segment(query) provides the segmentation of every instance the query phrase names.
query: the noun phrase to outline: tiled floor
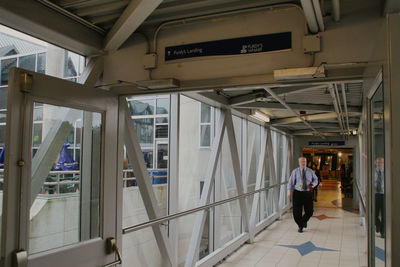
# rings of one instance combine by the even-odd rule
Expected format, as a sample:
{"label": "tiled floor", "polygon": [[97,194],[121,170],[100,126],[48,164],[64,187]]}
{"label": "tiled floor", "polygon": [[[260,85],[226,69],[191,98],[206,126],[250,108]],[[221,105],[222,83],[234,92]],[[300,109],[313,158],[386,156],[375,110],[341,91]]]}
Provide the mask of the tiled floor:
{"label": "tiled floor", "polygon": [[302,233],[297,232],[297,226],[294,221],[291,213],[286,214],[283,219],[274,223],[256,237],[254,244],[246,244],[239,249],[217,267],[267,267],[271,266],[294,267],[314,267],[318,266],[329,267],[352,267],[367,266],[367,237],[360,223],[360,218],[358,214],[352,212],[346,211],[341,208],[341,195],[336,191],[330,190],[320,191],[314,211],[314,217],[308,223],[308,228]]}

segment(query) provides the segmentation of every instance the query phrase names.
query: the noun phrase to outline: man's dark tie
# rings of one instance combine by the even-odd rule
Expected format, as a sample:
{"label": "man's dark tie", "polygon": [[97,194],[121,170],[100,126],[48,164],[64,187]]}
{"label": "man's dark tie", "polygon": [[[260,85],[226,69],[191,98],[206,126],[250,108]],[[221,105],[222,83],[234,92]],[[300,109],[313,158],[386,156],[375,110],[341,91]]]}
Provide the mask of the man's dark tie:
{"label": "man's dark tie", "polygon": [[381,193],[382,192],[381,188],[382,190],[382,177],[381,170],[378,170],[377,185],[376,191],[377,193]]}
{"label": "man's dark tie", "polygon": [[306,177],[305,168],[303,168],[302,171],[302,176],[303,186],[303,190],[306,191],[307,189],[306,181]]}

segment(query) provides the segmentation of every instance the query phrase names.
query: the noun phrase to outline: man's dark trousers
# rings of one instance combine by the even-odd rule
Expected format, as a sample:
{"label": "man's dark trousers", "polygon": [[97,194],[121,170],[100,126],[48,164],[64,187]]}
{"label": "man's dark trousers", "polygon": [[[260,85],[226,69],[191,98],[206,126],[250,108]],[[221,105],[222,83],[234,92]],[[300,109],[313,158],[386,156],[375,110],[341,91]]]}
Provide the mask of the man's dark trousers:
{"label": "man's dark trousers", "polygon": [[[294,190],[293,193],[293,216],[295,221],[299,227],[299,228],[303,228],[307,222],[311,217],[313,214],[313,192],[311,191],[300,191]],[[303,216],[303,206],[305,214]]]}
{"label": "man's dark trousers", "polygon": [[382,237],[385,233],[385,212],[384,199],[384,195],[382,194],[376,193],[375,196],[375,218],[376,232],[381,233]]}

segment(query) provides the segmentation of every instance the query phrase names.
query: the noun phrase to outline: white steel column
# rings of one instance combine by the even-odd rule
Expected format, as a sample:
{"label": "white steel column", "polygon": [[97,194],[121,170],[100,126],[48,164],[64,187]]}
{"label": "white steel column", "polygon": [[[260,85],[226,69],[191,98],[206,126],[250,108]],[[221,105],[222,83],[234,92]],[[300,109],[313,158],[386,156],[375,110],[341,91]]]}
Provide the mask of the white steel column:
{"label": "white steel column", "polygon": [[[121,102],[122,106],[121,108],[125,109],[125,121],[126,125],[125,130],[125,146],[132,165],[133,170],[135,174],[137,184],[142,197],[143,202],[150,220],[158,218],[162,215],[161,214],[154,191],[153,191],[151,179],[149,178],[148,173],[136,132],[129,111],[127,102]],[[176,266],[171,250],[170,244],[165,230],[162,225],[154,225],[152,228],[161,254],[164,260],[165,265],[173,267]]]}
{"label": "white steel column", "polygon": [[[168,203],[169,210],[169,214],[173,214],[179,212],[179,143],[180,121],[180,96],[177,94],[173,94],[170,98],[169,139],[169,157],[168,180],[168,184],[169,188],[168,195],[169,202]],[[172,255],[174,262],[178,263],[178,250],[179,220],[173,220],[169,222],[169,237],[173,254]]]}
{"label": "white steel column", "polygon": [[90,222],[91,216],[91,201],[92,165],[92,147],[93,143],[92,136],[93,114],[90,112],[84,112],[83,121],[83,134],[81,146],[81,172],[80,191],[82,192],[81,196],[80,215],[81,220],[80,221],[80,240],[90,240],[90,230],[91,226]]}
{"label": "white steel column", "polygon": [[[221,151],[222,143],[225,127],[225,121],[226,115],[224,111],[221,111],[220,117],[218,123],[216,134],[213,142],[211,154],[209,161],[208,168],[206,173],[205,180],[199,204],[199,206],[203,206],[209,204],[211,194],[214,183],[215,178],[215,174],[218,162],[219,155]],[[196,262],[198,258],[199,251],[199,247],[204,226],[207,215],[207,211],[203,210],[198,212],[196,218],[195,223],[190,242],[188,252],[186,258],[185,267],[194,267]]]}
{"label": "white steel column", "polygon": [[[270,135],[265,132],[265,130],[262,132],[265,133],[261,137],[261,149],[257,167],[257,172],[255,190],[259,190],[262,186],[265,162],[265,158],[267,155],[267,145],[269,138],[270,140]],[[254,242],[256,224],[257,224],[256,218],[257,216],[257,212],[259,204],[260,194],[262,193],[255,193],[253,199],[252,208],[251,212],[249,225],[250,243]]]}
{"label": "white steel column", "polygon": [[[243,181],[241,177],[240,162],[234,130],[232,114],[230,108],[226,112],[226,122],[227,132],[233,168],[235,179],[238,195],[242,195],[244,192]],[[242,217],[244,232],[249,232],[249,226],[247,212],[247,204],[245,198],[242,198],[239,200]]]}

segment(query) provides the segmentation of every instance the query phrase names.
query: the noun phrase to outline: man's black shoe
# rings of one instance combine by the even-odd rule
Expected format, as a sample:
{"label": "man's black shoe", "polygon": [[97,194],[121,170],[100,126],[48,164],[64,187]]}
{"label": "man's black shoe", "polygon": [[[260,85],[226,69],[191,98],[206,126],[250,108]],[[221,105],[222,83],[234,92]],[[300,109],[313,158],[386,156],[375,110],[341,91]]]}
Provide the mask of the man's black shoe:
{"label": "man's black shoe", "polygon": [[298,232],[301,233],[303,232],[303,227],[299,227]]}

